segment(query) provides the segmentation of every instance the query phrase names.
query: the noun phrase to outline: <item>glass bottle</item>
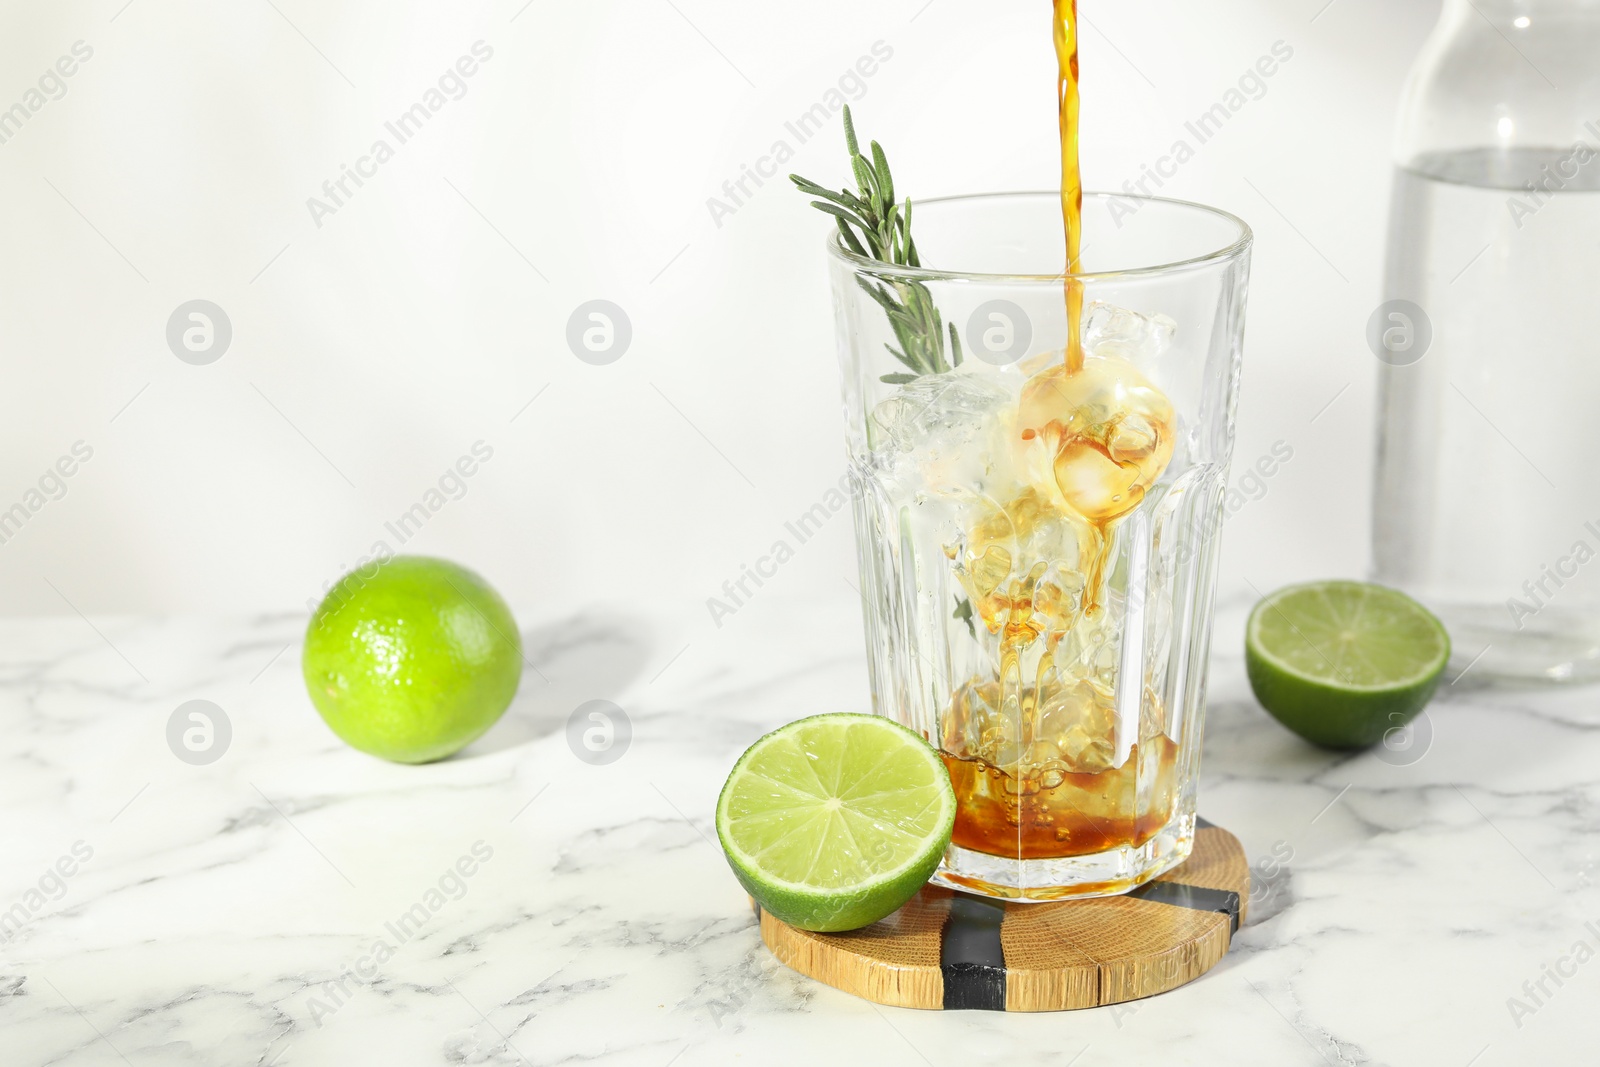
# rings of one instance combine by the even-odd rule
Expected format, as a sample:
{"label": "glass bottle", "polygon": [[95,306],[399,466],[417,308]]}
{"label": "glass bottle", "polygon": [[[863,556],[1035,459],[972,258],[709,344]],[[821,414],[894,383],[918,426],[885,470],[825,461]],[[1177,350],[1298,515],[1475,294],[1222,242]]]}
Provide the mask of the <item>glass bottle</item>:
{"label": "glass bottle", "polygon": [[1446,0],[1440,21],[1411,72],[1399,119],[1384,301],[1368,323],[1368,341],[1381,362],[1372,550],[1377,580],[1406,590],[1438,612],[1454,638],[1454,671],[1488,679],[1569,681],[1600,679],[1600,270],[1600,0]]}

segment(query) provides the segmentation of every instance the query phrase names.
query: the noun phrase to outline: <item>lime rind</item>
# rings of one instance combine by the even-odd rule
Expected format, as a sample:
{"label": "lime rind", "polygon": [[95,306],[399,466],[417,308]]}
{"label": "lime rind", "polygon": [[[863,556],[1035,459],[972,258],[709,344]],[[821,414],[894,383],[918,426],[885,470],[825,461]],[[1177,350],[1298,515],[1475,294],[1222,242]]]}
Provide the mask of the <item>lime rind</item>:
{"label": "lime rind", "polygon": [[[802,728],[815,729],[819,720],[850,721],[876,729],[888,728],[902,733],[929,753],[929,765],[938,775],[929,782],[930,799],[916,815],[923,815],[933,804],[939,804],[938,820],[928,828],[930,833],[942,828],[946,835],[953,826],[955,805],[946,770],[923,739],[893,721],[874,715],[841,714],[812,717],[794,722],[758,740],[736,764],[719,799],[717,814],[718,833],[726,850],[760,872],[764,880],[796,892],[826,896],[870,888],[895,880],[917,866],[920,856],[912,853],[898,866],[843,885],[819,886],[809,882],[787,879],[762,866],[757,859],[773,846],[751,855],[732,831],[730,808],[744,779],[758,778],[774,787],[821,801],[837,797],[837,779],[831,786],[813,774],[811,780],[817,787],[815,794],[798,790],[792,782],[780,782],[768,775],[747,770],[749,763],[786,740],[791,733]],[[808,818],[790,828],[791,834],[815,824],[826,813],[815,806],[807,806]],[[766,811],[739,813],[736,820],[766,819],[784,812],[765,803]],[[901,825],[880,823],[878,829],[891,831],[912,841],[926,841],[926,835],[910,834]],[[864,813],[843,808],[828,814],[836,820],[846,813],[864,817]],[[882,795],[904,795],[905,789],[884,790]]]}
{"label": "lime rind", "polygon": [[716,814],[717,832],[736,876],[755,899],[779,918],[812,931],[854,929],[884,917],[909,899],[934,871],[948,844],[955,816],[955,797],[944,765],[925,740],[900,724],[879,716],[848,713],[816,716],[786,725],[758,740],[736,763],[720,795]]}
{"label": "lime rind", "polygon": [[1331,749],[1354,750],[1385,742],[1419,715],[1435,693],[1450,655],[1450,640],[1442,625],[1421,605],[1398,591],[1356,582],[1326,582],[1290,587],[1262,600],[1253,611],[1247,627],[1246,674],[1257,700],[1274,718],[1306,740]]}
{"label": "lime rind", "polygon": [[394,556],[380,562],[370,574],[365,570],[349,572],[326,596],[307,625],[302,648],[302,676],[314,707],[338,738],[355,749],[399,763],[427,763],[451,755],[489,731],[512,702],[522,676],[521,637],[514,617],[503,599],[480,575],[447,560],[418,556]]}
{"label": "lime rind", "polygon": [[[1407,691],[1438,676],[1450,658],[1451,644],[1446,629],[1424,606],[1397,590],[1358,582],[1318,582],[1287,587],[1264,598],[1251,613],[1246,636],[1254,653],[1277,669],[1308,684],[1335,690],[1376,694]],[[1425,661],[1414,655],[1417,648],[1432,644],[1435,653]],[[1359,633],[1361,641],[1340,640],[1343,633]],[[1382,679],[1364,682],[1362,676]],[[1393,669],[1404,665],[1407,674]]]}

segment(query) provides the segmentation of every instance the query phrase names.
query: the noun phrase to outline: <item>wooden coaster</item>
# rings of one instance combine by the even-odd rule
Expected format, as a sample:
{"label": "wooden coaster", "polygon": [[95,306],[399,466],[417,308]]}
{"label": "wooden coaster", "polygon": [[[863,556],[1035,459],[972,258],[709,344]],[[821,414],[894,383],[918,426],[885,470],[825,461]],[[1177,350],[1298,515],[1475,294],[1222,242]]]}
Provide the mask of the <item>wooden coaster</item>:
{"label": "wooden coaster", "polygon": [[914,1008],[1049,1011],[1109,1005],[1167,992],[1204,974],[1224,956],[1246,912],[1250,873],[1240,841],[1226,830],[1197,819],[1194,849],[1185,863],[1126,895],[1055,903],[1013,903],[967,895],[930,884],[898,912],[862,930],[833,934],[802,932],[758,909],[762,938],[779,961],[809,977],[877,1003]]}

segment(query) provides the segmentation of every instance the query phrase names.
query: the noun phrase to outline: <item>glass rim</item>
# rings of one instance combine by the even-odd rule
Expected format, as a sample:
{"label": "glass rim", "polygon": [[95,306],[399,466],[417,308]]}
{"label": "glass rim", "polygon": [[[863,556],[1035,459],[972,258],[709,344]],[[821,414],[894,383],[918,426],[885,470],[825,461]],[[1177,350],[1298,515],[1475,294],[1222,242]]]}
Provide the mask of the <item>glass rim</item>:
{"label": "glass rim", "polygon": [[[1040,274],[975,272],[893,264],[860,255],[845,247],[837,230],[829,236],[828,247],[831,254],[854,267],[879,276],[921,280],[964,281],[995,283],[1062,284],[1066,279],[1099,280],[1145,276],[1169,273],[1236,258],[1253,245],[1253,231],[1244,220],[1228,211],[1196,202],[1172,198],[1094,191],[1084,191],[1085,200],[1095,199],[1132,201],[1177,207],[1207,214],[1231,224],[1238,231],[1233,241],[1221,248],[1199,255],[1163,263],[1117,270],[1066,272]],[[914,208],[979,200],[1031,197],[1046,197],[1059,202],[1060,191],[1021,190],[1017,191],[961,194],[912,201]]]}

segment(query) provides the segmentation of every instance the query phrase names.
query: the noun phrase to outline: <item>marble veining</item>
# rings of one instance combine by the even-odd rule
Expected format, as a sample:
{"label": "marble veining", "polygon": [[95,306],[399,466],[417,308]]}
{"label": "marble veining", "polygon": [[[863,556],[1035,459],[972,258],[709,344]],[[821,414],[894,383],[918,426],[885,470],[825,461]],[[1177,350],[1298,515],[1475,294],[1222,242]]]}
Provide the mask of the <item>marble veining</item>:
{"label": "marble veining", "polygon": [[[725,772],[742,748],[770,727],[809,713],[865,707],[859,620],[848,597],[785,601],[775,594],[716,631],[691,609],[523,616],[530,668],[507,719],[460,757],[427,767],[394,767],[344,748],[310,709],[297,670],[302,618],[29,620],[0,623],[0,1064],[53,1065],[620,1064],[1009,1064],[1383,1064],[1458,1067],[1591,1061],[1588,1018],[1600,980],[1600,695],[1595,690],[1495,691],[1460,678],[1428,711],[1427,739],[1405,753],[1336,754],[1311,749],[1277,726],[1252,702],[1242,672],[1243,603],[1223,605],[1214,647],[1200,810],[1243,839],[1255,873],[1249,917],[1228,957],[1202,980],[1165,996],[1105,1009],[1041,1016],[887,1010],[788,972],[761,945],[750,909],[717,848],[710,815]],[[166,720],[188,699],[212,700],[228,714],[234,737],[216,763],[190,766],[167,749]],[[589,699],[612,700],[629,719],[633,738],[614,762],[586,760],[569,742],[569,715]]]}

